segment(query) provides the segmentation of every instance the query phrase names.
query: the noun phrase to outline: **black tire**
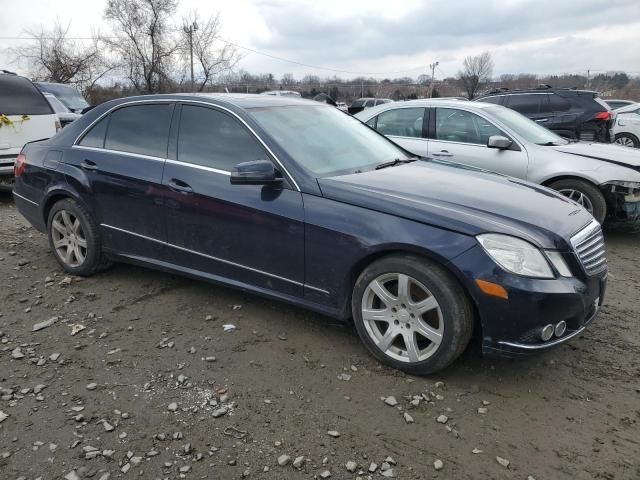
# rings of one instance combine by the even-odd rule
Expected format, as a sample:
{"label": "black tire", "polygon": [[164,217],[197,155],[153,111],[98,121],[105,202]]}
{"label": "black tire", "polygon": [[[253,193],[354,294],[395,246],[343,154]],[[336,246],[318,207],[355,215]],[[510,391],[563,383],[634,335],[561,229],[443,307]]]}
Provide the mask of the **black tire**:
{"label": "black tire", "polygon": [[[64,199],[55,203],[49,212],[47,223],[47,230],[50,247],[54,256],[58,262],[68,273],[79,276],[89,276],[106,269],[111,265],[111,262],[104,256],[99,236],[99,232],[95,221],[87,209],[82,204],[71,199]],[[56,216],[63,211],[68,212],[74,216],[79,222],[86,244],[86,254],[83,261],[78,265],[71,265],[63,259],[54,245],[54,230],[53,221]]]}
{"label": "black tire", "polygon": [[586,196],[591,203],[592,207],[592,215],[601,225],[604,221],[607,214],[607,204],[604,196],[596,186],[586,181],[578,179],[563,179],[550,184],[549,187],[560,192],[569,190],[573,190],[581,193]]}
{"label": "black tire", "polygon": [[[615,135],[615,142],[616,144],[620,140],[624,141],[625,140],[629,141],[632,144],[633,148],[640,148],[640,140],[635,135],[628,133],[621,133]],[[628,146],[630,145],[625,145]]]}
{"label": "black tire", "polygon": [[[474,312],[470,299],[462,286],[451,274],[438,265],[426,259],[409,254],[393,254],[376,261],[364,270],[355,283],[352,296],[352,312],[356,329],[362,341],[371,354],[382,362],[394,368],[411,374],[428,375],[443,369],[452,363],[467,347],[472,336],[474,324]],[[380,276],[395,273],[408,275],[426,287],[438,303],[442,314],[443,329],[441,342],[430,356],[424,360],[413,362],[396,360],[380,349],[368,333],[362,313],[362,301],[369,284]]]}

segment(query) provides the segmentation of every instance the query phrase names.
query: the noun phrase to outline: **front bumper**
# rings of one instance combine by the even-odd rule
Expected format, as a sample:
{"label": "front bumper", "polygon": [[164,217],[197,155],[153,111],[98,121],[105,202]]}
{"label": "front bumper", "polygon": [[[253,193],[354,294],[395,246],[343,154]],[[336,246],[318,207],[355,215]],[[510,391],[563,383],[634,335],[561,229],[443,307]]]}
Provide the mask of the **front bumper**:
{"label": "front bumper", "polygon": [[[482,350],[484,355],[515,357],[533,354],[550,349],[578,335],[594,321],[603,302],[606,290],[607,270],[589,277],[581,268],[579,261],[572,253],[567,252],[565,258],[575,276],[570,278],[536,279],[522,277],[508,273],[496,265],[478,245],[452,261],[459,271],[465,272],[466,281],[475,303],[481,326]],[[489,296],[480,291],[475,282],[476,278],[502,285],[508,292],[508,299]],[[565,333],[546,342],[540,341],[540,330],[547,324],[555,325],[563,320],[567,326]]]}

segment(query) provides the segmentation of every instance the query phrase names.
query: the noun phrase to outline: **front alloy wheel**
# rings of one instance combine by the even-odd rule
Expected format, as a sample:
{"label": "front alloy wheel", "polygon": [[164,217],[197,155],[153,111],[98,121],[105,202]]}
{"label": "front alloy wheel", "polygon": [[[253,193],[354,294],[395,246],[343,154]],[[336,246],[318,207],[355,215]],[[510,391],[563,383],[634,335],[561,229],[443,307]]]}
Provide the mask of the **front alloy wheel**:
{"label": "front alloy wheel", "polygon": [[369,283],[362,298],[362,316],[367,333],[380,350],[390,357],[401,362],[417,362],[426,360],[433,355],[442,341],[444,327],[441,310],[437,301],[431,292],[422,284],[414,278],[402,273],[388,273],[379,276]]}
{"label": "front alloy wheel", "polygon": [[375,261],[362,272],[354,286],[352,296],[352,310],[355,327],[362,341],[372,355],[388,365],[412,374],[426,375],[445,368],[459,356],[468,344],[473,330],[474,320],[473,309],[467,293],[454,276],[439,265],[427,259],[410,254],[393,254]]}

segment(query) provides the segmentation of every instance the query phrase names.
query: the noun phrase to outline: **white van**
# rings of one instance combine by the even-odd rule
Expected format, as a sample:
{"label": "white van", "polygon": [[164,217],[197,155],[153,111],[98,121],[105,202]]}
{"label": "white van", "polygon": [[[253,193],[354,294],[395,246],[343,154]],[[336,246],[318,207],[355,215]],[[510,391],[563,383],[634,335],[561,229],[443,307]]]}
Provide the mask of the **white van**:
{"label": "white van", "polygon": [[60,129],[59,119],[43,95],[29,79],[10,73],[0,73],[0,187],[10,186],[13,182],[13,168],[15,159],[25,144],[32,141],[50,138]]}

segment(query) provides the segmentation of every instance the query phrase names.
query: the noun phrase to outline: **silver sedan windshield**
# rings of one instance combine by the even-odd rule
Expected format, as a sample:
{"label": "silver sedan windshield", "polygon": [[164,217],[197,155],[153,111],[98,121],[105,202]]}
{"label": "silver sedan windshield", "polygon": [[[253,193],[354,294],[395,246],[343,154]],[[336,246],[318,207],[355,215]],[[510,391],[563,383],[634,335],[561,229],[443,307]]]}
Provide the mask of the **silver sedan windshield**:
{"label": "silver sedan windshield", "polygon": [[502,122],[526,141],[540,145],[567,145],[568,141],[519,113],[510,109],[498,106],[492,106],[484,110]]}

